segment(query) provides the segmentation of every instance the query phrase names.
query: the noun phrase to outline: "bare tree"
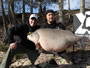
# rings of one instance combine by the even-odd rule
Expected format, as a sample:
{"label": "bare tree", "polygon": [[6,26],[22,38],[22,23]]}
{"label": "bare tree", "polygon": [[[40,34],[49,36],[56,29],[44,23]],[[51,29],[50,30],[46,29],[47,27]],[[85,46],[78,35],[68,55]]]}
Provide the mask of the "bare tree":
{"label": "bare tree", "polygon": [[64,25],[63,16],[63,0],[58,0],[59,6],[59,22],[63,23]]}
{"label": "bare tree", "polygon": [[68,14],[69,12],[68,16],[70,20],[70,0],[68,0]]}
{"label": "bare tree", "polygon": [[39,0],[38,5],[39,3],[39,13],[42,13],[42,4],[41,6],[42,2],[41,1],[43,0]]}
{"label": "bare tree", "polygon": [[8,16],[9,24],[12,25],[11,18],[10,6],[10,0],[8,0]]}
{"label": "bare tree", "polygon": [[80,12],[84,14],[85,12],[85,0],[80,0]]}
{"label": "bare tree", "polygon": [[33,0],[30,0],[30,5],[31,15],[33,12]]}
{"label": "bare tree", "polygon": [[23,8],[22,19],[23,24],[25,21],[25,0],[23,0]]}
{"label": "bare tree", "polygon": [[7,31],[6,29],[6,25],[5,14],[3,4],[3,0],[0,0],[1,2],[2,13],[3,25],[4,30],[3,33],[3,42],[5,40]]}
{"label": "bare tree", "polygon": [[19,23],[20,23],[16,18],[14,11],[14,0],[9,0],[10,4],[10,11],[12,19],[12,24],[15,25]]}
{"label": "bare tree", "polygon": [[12,20],[13,25],[17,24],[16,23],[16,20],[14,12],[14,0],[9,0],[10,4],[10,9]]}

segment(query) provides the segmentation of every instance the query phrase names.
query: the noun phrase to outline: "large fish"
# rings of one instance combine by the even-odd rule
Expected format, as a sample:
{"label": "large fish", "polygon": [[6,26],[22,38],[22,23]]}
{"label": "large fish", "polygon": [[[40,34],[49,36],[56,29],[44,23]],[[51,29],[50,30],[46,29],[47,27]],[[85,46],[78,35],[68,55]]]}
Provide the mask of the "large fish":
{"label": "large fish", "polygon": [[41,48],[45,50],[45,51],[52,52],[60,52],[65,50],[66,49],[72,45],[70,44],[73,44],[80,40],[81,38],[73,34],[71,31],[58,29],[53,29],[46,28],[42,29],[39,29],[34,32],[26,37],[28,38],[28,39],[32,41],[36,44],[38,44],[39,43]]}

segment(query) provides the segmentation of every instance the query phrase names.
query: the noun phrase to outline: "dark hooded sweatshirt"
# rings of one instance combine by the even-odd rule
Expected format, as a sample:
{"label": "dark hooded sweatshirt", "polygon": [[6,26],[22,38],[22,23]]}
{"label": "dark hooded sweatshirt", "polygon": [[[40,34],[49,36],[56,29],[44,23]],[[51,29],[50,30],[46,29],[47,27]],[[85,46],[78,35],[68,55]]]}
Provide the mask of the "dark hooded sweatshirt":
{"label": "dark hooded sweatshirt", "polygon": [[29,49],[31,50],[35,49],[35,47],[34,43],[27,39],[27,35],[29,32],[33,32],[41,27],[37,25],[33,27],[30,26],[29,23],[25,23],[23,24],[19,24],[13,27],[8,30],[8,42],[9,44],[15,42],[16,42],[14,38],[14,36],[19,36],[20,37],[18,41],[18,43],[19,43],[23,46],[24,46]]}
{"label": "dark hooded sweatshirt", "polygon": [[58,23],[55,21],[53,22],[51,23],[53,24],[48,24],[46,21],[42,26],[42,28],[46,28],[57,29],[61,29],[65,30],[66,29],[64,25],[62,23]]}

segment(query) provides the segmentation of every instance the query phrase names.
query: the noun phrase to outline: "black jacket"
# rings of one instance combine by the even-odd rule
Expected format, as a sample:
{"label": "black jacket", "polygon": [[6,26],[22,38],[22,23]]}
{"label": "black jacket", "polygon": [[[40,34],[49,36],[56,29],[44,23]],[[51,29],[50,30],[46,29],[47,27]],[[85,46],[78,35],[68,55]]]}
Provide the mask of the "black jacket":
{"label": "black jacket", "polygon": [[20,37],[20,41],[19,39],[20,42],[19,43],[30,49],[35,49],[35,47],[34,43],[28,40],[27,39],[27,35],[29,32],[33,32],[41,27],[37,25],[38,26],[32,27],[27,23],[23,23],[25,24],[20,24],[13,27],[8,30],[8,42],[9,44],[15,42],[16,42],[14,38],[15,35],[16,37],[16,35]]}
{"label": "black jacket", "polygon": [[64,25],[61,23],[56,23],[56,21],[52,22],[52,24],[48,24],[46,21],[42,26],[42,28],[46,28],[57,29],[64,29],[65,30],[66,29]]}

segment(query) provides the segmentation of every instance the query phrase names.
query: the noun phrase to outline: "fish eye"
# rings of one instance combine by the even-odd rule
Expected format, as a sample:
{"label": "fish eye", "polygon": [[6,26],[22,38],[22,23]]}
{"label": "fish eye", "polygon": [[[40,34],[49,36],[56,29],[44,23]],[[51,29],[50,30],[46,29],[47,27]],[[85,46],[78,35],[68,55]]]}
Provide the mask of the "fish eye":
{"label": "fish eye", "polygon": [[33,37],[32,33],[31,36],[32,37]]}

